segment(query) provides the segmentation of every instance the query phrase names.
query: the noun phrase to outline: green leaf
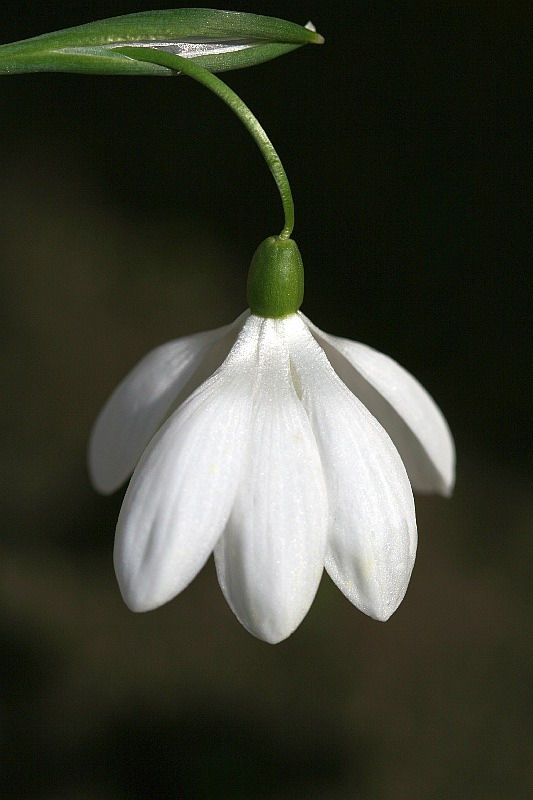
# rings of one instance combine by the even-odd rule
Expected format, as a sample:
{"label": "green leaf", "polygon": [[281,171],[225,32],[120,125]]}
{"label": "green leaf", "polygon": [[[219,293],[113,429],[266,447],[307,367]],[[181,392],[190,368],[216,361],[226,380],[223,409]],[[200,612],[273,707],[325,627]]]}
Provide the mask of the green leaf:
{"label": "green leaf", "polygon": [[160,49],[193,60],[211,72],[231,70],[264,62],[308,43],[320,44],[324,39],[313,29],[275,18],[246,13],[206,9],[179,9],[141,12],[102,20],[9,44],[0,45],[0,74],[48,71],[122,75],[172,75],[173,71],[162,66],[129,58],[115,49],[123,46]]}

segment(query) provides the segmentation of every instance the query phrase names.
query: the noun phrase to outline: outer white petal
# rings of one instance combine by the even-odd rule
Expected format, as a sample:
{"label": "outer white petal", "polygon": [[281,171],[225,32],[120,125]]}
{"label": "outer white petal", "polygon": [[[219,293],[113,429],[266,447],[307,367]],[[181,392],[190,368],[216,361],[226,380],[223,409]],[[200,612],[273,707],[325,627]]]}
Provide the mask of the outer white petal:
{"label": "outer white petal", "polygon": [[264,320],[261,334],[259,379],[253,414],[250,450],[232,513],[226,529],[214,551],[219,581],[230,606],[242,624],[258,638],[275,644],[289,636],[300,623],[311,605],[320,581],[324,563],[327,528],[327,500],[320,460],[309,421],[295,393],[290,374],[289,356],[283,333],[284,321]]}
{"label": "outer white petal", "polygon": [[135,611],[146,611],[167,602],[189,583],[207,560],[228,519],[234,501],[244,459],[248,448],[257,360],[257,342],[259,325],[255,318],[249,318],[225,362],[169,419],[152,440],[136,468],[125,496],[118,522],[115,543],[115,570],[125,602]]}
{"label": "outer white petal", "polygon": [[322,350],[300,318],[296,316],[291,320],[292,336],[289,345],[292,363],[300,384],[302,402],[309,415],[320,451],[327,485],[330,510],[330,530],[326,567],[331,577],[351,602],[375,619],[385,620],[394,612],[405,594],[414,561],[416,548],[416,525],[413,499],[410,484],[399,454],[385,431],[363,405],[346,387],[335,373]]}
{"label": "outer white petal", "polygon": [[322,332],[303,317],[324,350],[335,370],[347,386],[367,407],[387,431],[402,457],[414,490],[421,492],[435,492],[448,496],[453,488],[455,476],[455,448],[449,428],[442,413],[430,395],[412,375],[391,358],[365,345]]}
{"label": "outer white petal", "polygon": [[[105,494],[112,493],[129,477],[150,440],[173,409],[220,365],[228,353],[244,320],[244,314],[231,325],[176,340],[165,344],[148,353],[121,382],[110,397],[97,418],[90,437],[88,455],[88,463],[91,479],[96,489]],[[210,362],[208,375],[200,368],[204,362]],[[196,373],[202,373],[195,382]]]}

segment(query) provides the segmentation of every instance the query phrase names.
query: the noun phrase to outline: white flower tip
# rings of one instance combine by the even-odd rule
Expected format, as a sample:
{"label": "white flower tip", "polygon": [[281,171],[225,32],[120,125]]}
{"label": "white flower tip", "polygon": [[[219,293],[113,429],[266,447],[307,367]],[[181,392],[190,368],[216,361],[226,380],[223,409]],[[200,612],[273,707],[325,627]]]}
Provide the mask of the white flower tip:
{"label": "white flower tip", "polygon": [[299,626],[307,614],[317,591],[322,572],[322,567],[316,569],[316,573],[309,578],[306,584],[301,586],[299,591],[294,591],[294,586],[279,587],[275,574],[269,579],[267,574],[268,570],[264,568],[265,584],[262,588],[249,586],[243,581],[234,581],[231,594],[226,583],[227,566],[224,562],[224,541],[219,546],[215,551],[215,561],[220,584],[227,601],[239,621],[247,631],[257,638],[270,644],[276,644],[288,638]]}
{"label": "white flower tip", "polygon": [[240,623],[255,637],[269,644],[277,644],[288,638],[299,626],[307,614],[313,598],[302,596],[299,603],[294,604],[294,597],[288,607],[272,609],[263,615],[255,614],[250,614],[250,609],[240,610],[233,608]]}
{"label": "white flower tip", "polygon": [[152,610],[163,604],[155,599],[155,595],[151,587],[148,587],[146,580],[142,581],[132,579],[125,564],[123,563],[120,555],[115,550],[114,559],[114,564],[116,577],[123,600],[127,607],[133,612],[140,613]]}
{"label": "white flower tip", "polygon": [[400,586],[392,587],[388,592],[385,587],[371,586],[367,586],[365,591],[356,606],[364,613],[373,619],[380,622],[386,622],[393,615],[400,605],[404,598],[407,588],[411,571],[409,568],[406,579]]}
{"label": "white flower tip", "polygon": [[129,610],[135,613],[142,613],[153,610],[157,607],[151,603],[145,602],[140,598],[136,596],[128,594],[121,588],[122,599]]}
{"label": "white flower tip", "polygon": [[154,610],[168,602],[178,593],[173,586],[161,579],[161,577],[146,569],[146,574],[131,575],[126,565],[121,563],[120,557],[115,554],[114,563],[116,577],[123,600],[126,605],[132,612],[141,613]]}
{"label": "white flower tip", "polygon": [[361,611],[377,621],[386,622],[398,608],[406,593],[415,560],[416,543],[410,553],[386,559],[380,566],[371,558],[353,561],[351,573],[338,562],[331,550],[326,561],[326,570],[343,594]]}
{"label": "white flower tip", "polygon": [[442,417],[441,447],[440,448],[441,456],[439,466],[440,485],[438,485],[436,491],[444,497],[450,497],[454,490],[456,475],[456,453],[454,440],[449,427],[443,415]]}
{"label": "white flower tip", "polygon": [[367,612],[370,617],[377,621],[382,622],[388,621],[398,608],[402,601],[405,595],[404,591],[399,598],[396,598],[384,600]]}
{"label": "white flower tip", "polygon": [[269,627],[265,628],[260,625],[255,628],[251,626],[244,626],[248,632],[258,639],[268,644],[277,644],[287,639],[294,631],[299,624],[299,623],[286,629],[274,629]]}
{"label": "white flower tip", "polygon": [[455,486],[455,474],[450,476],[449,481],[443,481],[440,492],[441,496],[448,498],[452,496]]}
{"label": "white flower tip", "polygon": [[106,439],[102,434],[101,414],[94,425],[90,435],[87,453],[87,468],[90,481],[94,489],[99,493],[105,495],[110,495],[119,487],[110,478],[109,470],[106,468],[109,461],[108,446]]}
{"label": "white flower tip", "polygon": [[455,469],[456,463],[455,447],[452,436],[443,418],[445,426],[443,440],[438,459],[432,462],[428,460],[424,466],[424,470],[413,476],[413,489],[415,493],[426,494],[438,494],[446,498],[452,496],[455,485],[456,475]]}
{"label": "white flower tip", "polygon": [[95,491],[105,496],[109,496],[119,489],[120,485],[113,481],[104,469],[96,452],[96,447],[90,447],[88,452],[87,467],[90,482]]}
{"label": "white flower tip", "polygon": [[360,610],[376,621],[385,622],[393,615],[400,605],[406,593],[407,585],[398,594],[377,596],[373,597],[369,605],[360,605]]}

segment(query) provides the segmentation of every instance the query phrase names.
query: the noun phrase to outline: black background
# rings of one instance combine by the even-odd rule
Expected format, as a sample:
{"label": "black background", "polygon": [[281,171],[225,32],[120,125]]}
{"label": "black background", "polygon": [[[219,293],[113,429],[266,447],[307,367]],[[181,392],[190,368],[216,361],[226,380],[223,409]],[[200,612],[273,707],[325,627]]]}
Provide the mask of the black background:
{"label": "black background", "polygon": [[[279,152],[291,180],[297,215],[295,234],[306,263],[305,313],[324,330],[366,342],[396,358],[428,387],[449,420],[458,448],[458,487],[452,501],[424,497],[417,503],[421,544],[412,584],[402,607],[385,627],[364,618],[325,580],[303,626],[286,642],[271,649],[242,631],[222,601],[211,566],[176,601],[152,614],[135,617],[122,606],[111,567],[112,534],[122,495],[103,501],[89,489],[84,464],[85,441],[99,407],[116,382],[150,347],[171,338],[226,323],[244,309],[246,268],[257,243],[283,226],[276,189],[252,141],[221,102],[188,79],[34,75],[0,77],[0,298],[2,409],[2,505],[0,665],[4,696],[2,789],[7,797],[118,799],[243,797],[272,798],[526,798],[531,747],[524,693],[530,655],[527,566],[531,557],[530,408],[527,175],[526,4],[482,2],[250,3],[224,7],[315,23],[327,44],[297,51],[268,64],[222,75],[259,117]],[[36,3],[28,2],[3,14],[0,39],[4,42],[147,7],[137,2]]]}

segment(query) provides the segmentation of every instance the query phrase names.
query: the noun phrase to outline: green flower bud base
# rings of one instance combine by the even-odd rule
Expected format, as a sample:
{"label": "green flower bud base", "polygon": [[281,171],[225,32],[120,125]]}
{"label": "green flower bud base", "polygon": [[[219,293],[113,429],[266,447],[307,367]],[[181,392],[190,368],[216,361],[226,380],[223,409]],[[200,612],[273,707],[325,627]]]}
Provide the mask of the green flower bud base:
{"label": "green flower bud base", "polygon": [[302,258],[296,242],[292,239],[272,236],[261,243],[253,256],[248,274],[247,293],[249,308],[254,315],[270,318],[281,318],[296,312],[302,304],[304,291],[304,275]]}

